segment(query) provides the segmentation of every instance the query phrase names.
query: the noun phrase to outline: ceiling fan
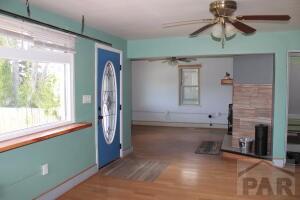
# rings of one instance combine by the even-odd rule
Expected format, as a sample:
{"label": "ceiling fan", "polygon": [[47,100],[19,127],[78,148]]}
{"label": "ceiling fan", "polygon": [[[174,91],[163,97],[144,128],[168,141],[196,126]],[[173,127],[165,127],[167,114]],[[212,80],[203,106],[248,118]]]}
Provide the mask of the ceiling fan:
{"label": "ceiling fan", "polygon": [[207,29],[212,28],[212,36],[222,41],[222,47],[224,47],[225,40],[231,39],[235,35],[238,30],[245,34],[253,34],[257,30],[245,24],[243,21],[265,20],[270,21],[288,21],[292,18],[288,15],[253,15],[235,16],[233,15],[237,8],[237,4],[236,1],[230,0],[218,0],[211,3],[209,8],[210,12],[214,15],[214,19],[205,19],[195,20],[181,21],[163,24],[163,28],[168,28],[187,25],[203,23],[209,23],[190,34],[190,37],[195,37]]}
{"label": "ceiling fan", "polygon": [[168,63],[170,65],[177,65],[181,62],[189,63],[198,59],[194,58],[180,57],[168,57],[166,58],[150,59],[147,60],[150,61],[156,61],[161,60],[163,64],[164,63]]}

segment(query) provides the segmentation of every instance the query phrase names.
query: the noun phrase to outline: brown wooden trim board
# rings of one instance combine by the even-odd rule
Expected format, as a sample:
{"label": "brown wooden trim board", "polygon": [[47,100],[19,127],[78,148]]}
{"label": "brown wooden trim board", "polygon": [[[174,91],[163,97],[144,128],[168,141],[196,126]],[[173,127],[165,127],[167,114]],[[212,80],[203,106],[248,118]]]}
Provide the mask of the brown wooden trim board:
{"label": "brown wooden trim board", "polygon": [[43,131],[20,137],[0,142],[0,153],[14,149],[31,144],[45,140],[59,136],[71,133],[75,131],[76,131],[87,128],[92,126],[92,123],[86,122],[83,122],[79,123],[75,123],[55,128]]}

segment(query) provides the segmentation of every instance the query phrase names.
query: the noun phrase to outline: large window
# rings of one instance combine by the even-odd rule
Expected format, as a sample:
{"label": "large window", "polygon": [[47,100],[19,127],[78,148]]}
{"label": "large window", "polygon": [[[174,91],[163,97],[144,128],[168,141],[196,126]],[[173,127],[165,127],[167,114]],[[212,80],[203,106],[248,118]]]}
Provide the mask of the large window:
{"label": "large window", "polygon": [[72,78],[74,38],[65,34],[19,21],[1,17],[0,20],[0,116],[0,141],[17,137],[39,130],[51,128],[73,122],[73,94],[72,90],[73,86]]}
{"label": "large window", "polygon": [[179,86],[180,84],[179,95],[180,105],[199,105],[200,103],[200,65],[188,65],[186,66],[179,66]]}

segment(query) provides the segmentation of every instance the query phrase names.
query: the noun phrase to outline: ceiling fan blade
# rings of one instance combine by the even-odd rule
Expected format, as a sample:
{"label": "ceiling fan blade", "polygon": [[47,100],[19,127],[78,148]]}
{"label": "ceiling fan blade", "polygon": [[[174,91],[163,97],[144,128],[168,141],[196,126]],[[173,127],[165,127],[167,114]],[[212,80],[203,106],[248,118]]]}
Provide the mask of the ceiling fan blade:
{"label": "ceiling fan blade", "polygon": [[205,22],[200,21],[196,22],[191,22],[183,23],[179,24],[181,23],[169,25],[163,25],[163,28],[170,28],[182,26],[192,25],[196,24],[207,23]]}
{"label": "ceiling fan blade", "polygon": [[236,18],[239,20],[266,20],[283,21],[288,21],[292,18],[288,15],[246,15],[244,16],[237,16]]}
{"label": "ceiling fan blade", "polygon": [[238,21],[239,20],[234,20],[232,21],[227,21],[230,23],[236,28],[242,32],[248,34],[250,34],[256,32],[256,29],[253,28],[243,23]]}
{"label": "ceiling fan blade", "polygon": [[176,60],[183,62],[190,62],[192,61],[188,58],[179,58]]}
{"label": "ceiling fan blade", "polygon": [[186,62],[190,62],[198,60],[196,59],[198,58],[194,58],[186,57],[188,58],[184,57],[186,58],[178,58],[179,61]]}
{"label": "ceiling fan blade", "polygon": [[202,27],[194,32],[190,34],[190,37],[195,37],[199,35],[200,33],[213,26],[218,22],[216,22],[214,23],[208,24]]}
{"label": "ceiling fan blade", "polygon": [[198,60],[196,59],[198,58],[189,58],[189,60],[194,61]]}
{"label": "ceiling fan blade", "polygon": [[162,24],[164,26],[179,24],[186,23],[201,22],[209,22],[215,20],[213,19],[197,19],[193,20],[186,20],[182,21],[170,22]]}
{"label": "ceiling fan blade", "polygon": [[162,58],[148,58],[147,61],[150,62],[154,62],[162,60]]}

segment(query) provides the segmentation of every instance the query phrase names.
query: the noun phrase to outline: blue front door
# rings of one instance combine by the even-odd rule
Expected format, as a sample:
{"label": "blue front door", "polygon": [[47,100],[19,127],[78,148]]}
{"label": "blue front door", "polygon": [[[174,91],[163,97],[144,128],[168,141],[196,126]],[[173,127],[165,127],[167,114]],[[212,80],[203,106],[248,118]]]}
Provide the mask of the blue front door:
{"label": "blue front door", "polygon": [[98,100],[97,104],[98,106],[98,146],[99,166],[100,168],[117,159],[120,157],[120,54],[112,51],[102,49],[98,48],[98,74],[97,78],[98,86],[98,92],[97,90]]}

